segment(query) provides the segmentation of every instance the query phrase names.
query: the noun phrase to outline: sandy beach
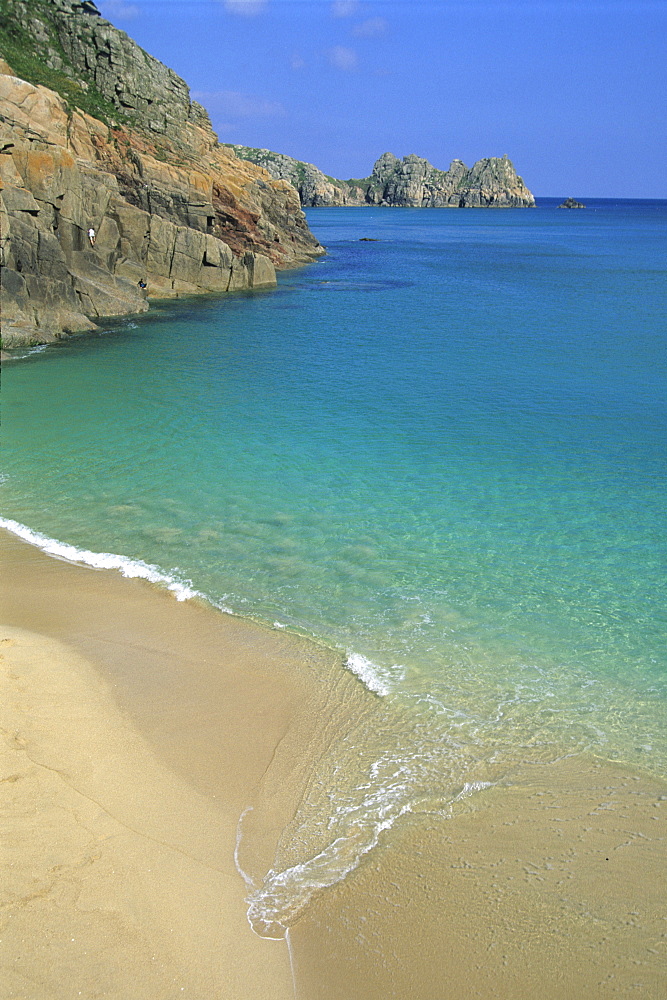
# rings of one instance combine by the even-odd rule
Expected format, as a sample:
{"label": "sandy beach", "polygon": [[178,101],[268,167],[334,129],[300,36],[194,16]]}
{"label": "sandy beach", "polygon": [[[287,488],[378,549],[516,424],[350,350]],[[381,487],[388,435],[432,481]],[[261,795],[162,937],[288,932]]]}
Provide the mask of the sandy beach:
{"label": "sandy beach", "polygon": [[239,817],[251,806],[240,855],[247,874],[257,880],[271,865],[279,835],[293,813],[309,771],[350,715],[373,711],[374,697],[342,667],[336,654],[283,632],[266,630],[120,575],[63,563],[3,533],[0,659],[2,754],[2,851],[0,995],[4,1000],[64,1000],[72,997],[147,998],[346,1000],[523,997],[634,997],[659,1000],[667,990],[662,892],[667,787],[621,766],[575,758],[516,772],[502,785],[458,802],[452,811],[407,815],[343,882],[317,896],[289,933],[294,976],[285,942],[260,939],[248,926],[244,898],[248,891],[235,863]]}
{"label": "sandy beach", "polygon": [[667,1000],[667,461],[667,207],[664,130],[656,126],[667,2],[380,2],[369,0],[0,0],[0,799],[0,1000]]}
{"label": "sandy beach", "polygon": [[[291,663],[304,645],[287,635],[251,628],[194,602],[178,604],[173,596],[144,583],[63,563],[4,535],[2,541],[3,619],[12,624],[2,632],[3,832],[2,929],[0,995],[13,998],[63,997],[292,997],[293,991],[286,944],[262,939],[251,931],[245,915],[245,885],[234,864],[237,824],[281,743],[296,738],[304,749],[328,694],[321,682],[313,683]],[[258,865],[270,866],[277,833],[287,820],[303,757],[294,756],[294,781],[287,772],[253,845]]]}

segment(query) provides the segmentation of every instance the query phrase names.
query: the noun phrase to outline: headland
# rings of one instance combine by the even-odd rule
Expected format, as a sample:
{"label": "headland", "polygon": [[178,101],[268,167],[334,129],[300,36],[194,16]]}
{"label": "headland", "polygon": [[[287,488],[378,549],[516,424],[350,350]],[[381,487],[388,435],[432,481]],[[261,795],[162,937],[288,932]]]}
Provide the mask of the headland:
{"label": "headland", "polygon": [[3,346],[49,343],[71,334],[94,330],[100,319],[146,311],[149,299],[270,288],[276,284],[276,271],[309,263],[325,252],[308,228],[302,206],[367,205],[418,207],[531,207],[535,200],[507,157],[482,159],[469,169],[458,159],[444,172],[419,156],[382,155],[366,180],[341,181],[325,176],[317,167],[278,153],[219,143],[206,110],[191,98],[187,83],[102,17],[92,0],[3,0],[0,13],[0,276]]}
{"label": "headland", "polygon": [[276,270],[310,262],[325,251],[309,231],[295,188],[238,157],[218,143],[205,108],[190,99],[188,84],[101,16],[94,5],[58,0],[4,0],[0,17],[0,245],[3,345],[50,342],[68,334],[94,329],[97,318],[145,312],[148,299],[273,287]]}
{"label": "headland", "polygon": [[[0,654],[3,790],[6,797],[0,974],[8,1000],[57,1000],[99,995],[115,1000],[173,1000],[179,996],[319,1000],[456,997],[627,997],[657,1000],[666,994],[661,889],[665,836],[665,786],[628,768],[583,756],[517,769],[498,786],[460,799],[449,808],[407,812],[341,881],[314,894],[281,941],[261,939],[248,926],[246,899],[274,863],[277,846],[321,760],[359,715],[372,719],[378,702],[332,650],[222,614],[196,600],[181,601],[146,582],[53,559],[3,533]],[[302,264],[322,252],[307,230],[295,189],[218,146],[207,118],[177,79],[100,18],[93,4],[10,0],[17,37],[34,21],[52,86],[22,79],[19,48],[5,50],[4,97],[2,131],[4,336],[44,341],[89,328],[102,316],[145,311],[147,294],[163,297],[270,287],[277,268]],[[91,58],[96,68],[87,82],[71,70]],[[150,97],[153,76],[161,101]]]}
{"label": "headland", "polygon": [[428,208],[522,208],[535,206],[535,199],[507,156],[482,158],[469,168],[459,159],[454,159],[447,170],[437,169],[425,158],[411,154],[400,159],[390,152],[383,153],[375,163],[369,176],[362,179],[341,180],[326,175],[316,166],[273,151],[236,145],[230,145],[238,156],[265,168],[273,178],[287,180],[297,188],[304,207],[365,206]]}

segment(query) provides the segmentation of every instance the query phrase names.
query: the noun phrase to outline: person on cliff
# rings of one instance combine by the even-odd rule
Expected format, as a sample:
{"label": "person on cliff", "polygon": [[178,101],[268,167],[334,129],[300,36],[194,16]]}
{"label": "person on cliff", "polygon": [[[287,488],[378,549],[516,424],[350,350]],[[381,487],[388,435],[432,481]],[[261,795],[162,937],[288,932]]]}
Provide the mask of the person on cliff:
{"label": "person on cliff", "polygon": [[95,244],[96,236],[94,228],[90,227],[88,231],[88,237],[92,248]]}

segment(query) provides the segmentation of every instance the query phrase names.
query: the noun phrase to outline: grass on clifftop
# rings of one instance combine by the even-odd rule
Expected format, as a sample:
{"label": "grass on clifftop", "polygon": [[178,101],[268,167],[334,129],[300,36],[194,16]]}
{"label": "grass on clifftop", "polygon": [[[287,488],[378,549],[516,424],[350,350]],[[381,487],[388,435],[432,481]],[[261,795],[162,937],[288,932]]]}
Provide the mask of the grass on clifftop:
{"label": "grass on clifftop", "polygon": [[[258,165],[266,167],[267,162],[289,162],[293,168],[297,181],[302,186],[305,182],[308,170],[315,165],[298,160],[285,154],[276,153],[262,148],[244,146],[239,144],[223,143],[220,144],[233,150],[241,159],[245,159]],[[365,178],[361,180],[342,180],[329,175],[323,174],[327,181],[338,186],[356,185],[361,186],[369,183],[372,178]]]}
{"label": "grass on clifftop", "polygon": [[65,66],[69,64],[56,33],[51,26],[48,11],[48,4],[35,0],[30,5],[31,13],[44,29],[47,37],[41,44],[32,33],[21,24],[10,1],[2,0],[0,7],[0,52],[17,76],[34,85],[44,86],[58,93],[63,99],[70,110],[77,108],[107,124],[126,122],[125,117],[100,93],[92,82],[77,82],[76,72],[71,68],[71,75],[46,65],[54,51]]}

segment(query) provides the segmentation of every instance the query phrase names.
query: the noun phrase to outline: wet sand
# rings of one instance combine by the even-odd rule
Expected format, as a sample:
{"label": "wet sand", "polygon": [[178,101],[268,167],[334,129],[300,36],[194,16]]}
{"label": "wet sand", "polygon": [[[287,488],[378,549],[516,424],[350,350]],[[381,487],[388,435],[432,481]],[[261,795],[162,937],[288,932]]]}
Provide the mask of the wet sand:
{"label": "wet sand", "polygon": [[[0,997],[15,1000],[57,1000],[74,997],[145,998],[292,998],[293,988],[286,943],[260,939],[248,926],[244,897],[247,889],[234,863],[238,818],[262,791],[262,823],[249,824],[245,854],[258,872],[269,869],[279,833],[290,818],[306,771],[317,755],[321,716],[331,699],[345,696],[325,679],[333,671],[358,696],[360,685],[340,668],[333,654],[284,633],[255,628],[194,601],[182,603],[147,583],[54,560],[6,533],[0,533],[1,695],[3,830],[2,864],[9,876],[0,880]],[[264,773],[279,760],[279,786],[271,797],[262,787]]]}
{"label": "wet sand", "polygon": [[[414,816],[342,883],[321,896],[291,931],[298,1000],[384,1000],[389,997],[404,1000],[504,1000],[663,999],[667,994],[667,925],[664,905],[667,790],[634,774],[591,761],[567,762],[517,771],[510,782],[472,797],[448,820],[433,815]],[[356,993],[350,983],[364,984]]]}
{"label": "wet sand", "polygon": [[251,931],[245,916],[246,887],[234,864],[238,818],[251,804],[258,807],[244,820],[243,865],[257,878],[270,867],[280,833],[297,806],[303,785],[320,754],[353,715],[372,711],[376,701],[330,652],[282,632],[264,630],[119,575],[66,564],[0,532],[0,621],[0,698],[3,879],[0,884],[0,996],[5,1000],[64,1000],[73,997],[221,1000],[324,1000],[491,998],[633,997],[660,1000],[667,994],[663,892],[667,787],[617,765],[573,759],[516,771],[500,786],[461,801],[452,816],[434,813],[405,817],[342,883],[319,894],[290,931],[295,986],[285,943],[262,940]]}

